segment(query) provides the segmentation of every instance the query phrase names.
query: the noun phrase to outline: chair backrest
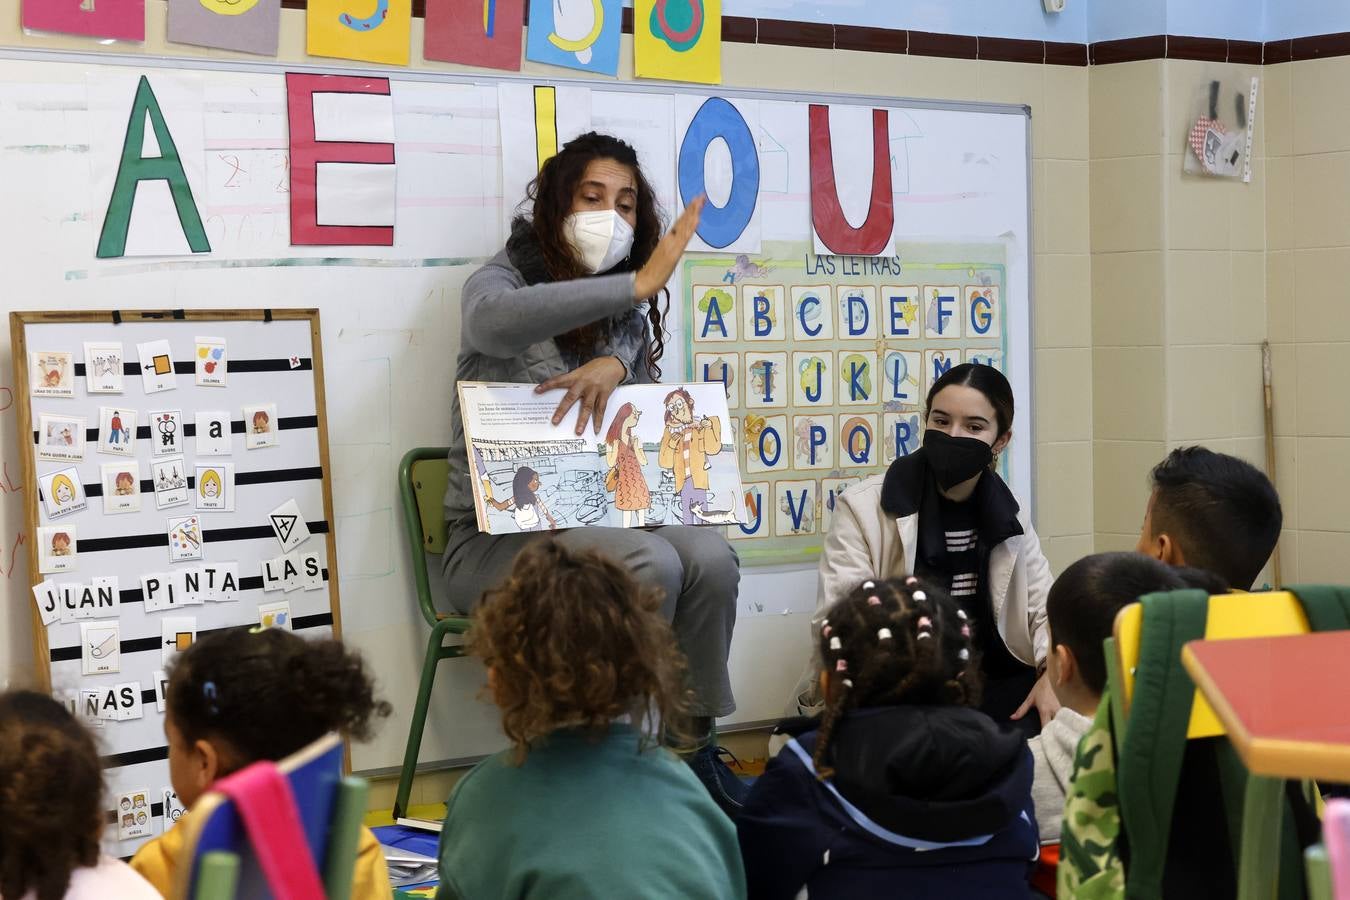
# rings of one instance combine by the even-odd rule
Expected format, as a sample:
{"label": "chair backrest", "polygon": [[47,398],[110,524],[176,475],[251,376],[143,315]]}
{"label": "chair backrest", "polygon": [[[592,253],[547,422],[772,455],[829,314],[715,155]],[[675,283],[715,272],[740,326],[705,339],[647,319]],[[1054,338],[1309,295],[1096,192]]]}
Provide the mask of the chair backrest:
{"label": "chair backrest", "polygon": [[[1306,634],[1310,629],[1308,619],[1297,597],[1288,591],[1264,593],[1239,593],[1210,596],[1203,639],[1212,640]],[[1144,625],[1142,604],[1134,603],[1121,610],[1114,623],[1114,647],[1118,664],[1120,696],[1122,717],[1128,718]],[[1194,697],[1187,734],[1188,739],[1220,736],[1225,731],[1205,698],[1197,691]]]}
{"label": "chair backrest", "polygon": [[[359,779],[343,779],[344,748],[340,738],[331,733],[276,764],[293,793],[306,847],[291,848],[291,853],[308,852],[322,875],[327,897],[345,900],[350,891],[361,817],[364,811],[365,784]],[[215,791],[203,795],[180,826],[187,830],[171,896],[177,900],[200,900],[204,897],[229,897],[269,900],[272,896],[237,807],[229,797]],[[232,891],[222,895],[213,880],[221,865],[232,858],[237,862],[238,875]]]}
{"label": "chair backrest", "polygon": [[443,503],[449,477],[448,447],[422,447],[412,449],[404,455],[399,468],[399,487],[419,604],[428,623],[434,626],[437,616],[431,589],[426,554],[441,555],[446,548],[448,532]]}

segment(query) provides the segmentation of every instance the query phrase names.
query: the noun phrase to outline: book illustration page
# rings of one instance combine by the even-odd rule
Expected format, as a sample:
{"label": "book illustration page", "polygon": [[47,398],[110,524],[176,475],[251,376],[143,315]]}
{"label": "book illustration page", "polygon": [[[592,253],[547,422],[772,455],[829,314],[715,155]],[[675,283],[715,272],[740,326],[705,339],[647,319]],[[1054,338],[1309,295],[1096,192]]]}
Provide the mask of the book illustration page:
{"label": "book illustration page", "polygon": [[632,385],[619,388],[609,398],[600,433],[575,436],[575,413],[556,426],[550,421],[563,391],[535,394],[533,385],[462,383],[459,387],[480,531],[496,534],[587,526],[640,527],[671,524],[724,525],[743,521],[740,475],[721,385]]}

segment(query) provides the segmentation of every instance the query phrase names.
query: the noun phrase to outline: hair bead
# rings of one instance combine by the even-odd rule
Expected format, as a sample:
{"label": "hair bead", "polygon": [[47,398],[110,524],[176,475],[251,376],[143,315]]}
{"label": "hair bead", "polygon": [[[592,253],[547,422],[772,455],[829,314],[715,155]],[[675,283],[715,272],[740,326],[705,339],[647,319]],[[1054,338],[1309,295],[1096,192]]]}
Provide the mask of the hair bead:
{"label": "hair bead", "polygon": [[917,634],[916,640],[930,639],[932,636],[931,632],[926,631],[922,631]]}
{"label": "hair bead", "polygon": [[845,659],[842,658],[837,661],[835,671],[838,672],[844,672],[848,671],[847,662]]}
{"label": "hair bead", "polygon": [[850,679],[846,678],[842,680],[842,685],[846,688],[850,689],[853,687],[853,683]]}
{"label": "hair bead", "polygon": [[863,590],[872,590],[875,586],[875,582],[871,580],[866,580],[861,586]]}
{"label": "hair bead", "polygon": [[956,612],[958,618],[964,621],[968,620],[968,616],[964,609],[958,608]]}
{"label": "hair bead", "polygon": [[968,661],[970,658],[970,651],[966,648],[962,648],[958,654],[958,658],[963,661]]}
{"label": "hair bead", "polygon": [[822,627],[822,636],[829,637],[832,631],[832,627],[827,624]]}
{"label": "hair bead", "polygon": [[967,638],[971,638],[971,631],[969,625],[963,625],[961,629],[961,633],[963,637]]}
{"label": "hair bead", "polygon": [[919,580],[915,576],[911,575],[905,579],[905,586],[914,586],[918,584]]}
{"label": "hair bead", "polygon": [[925,602],[928,600],[925,592],[921,590],[912,591],[912,599],[916,602]]}
{"label": "hair bead", "polygon": [[883,628],[880,628],[877,633],[877,638],[878,642],[892,639],[892,633],[889,628]]}
{"label": "hair bead", "polygon": [[836,651],[840,650],[842,646],[839,636],[834,637],[830,638],[829,647],[831,650]]}
{"label": "hair bead", "polygon": [[932,621],[930,617],[925,615],[918,618],[917,627],[919,630],[932,629]]}
{"label": "hair bead", "polygon": [[880,606],[882,602],[878,595],[872,595],[867,598],[867,602],[869,606]]}

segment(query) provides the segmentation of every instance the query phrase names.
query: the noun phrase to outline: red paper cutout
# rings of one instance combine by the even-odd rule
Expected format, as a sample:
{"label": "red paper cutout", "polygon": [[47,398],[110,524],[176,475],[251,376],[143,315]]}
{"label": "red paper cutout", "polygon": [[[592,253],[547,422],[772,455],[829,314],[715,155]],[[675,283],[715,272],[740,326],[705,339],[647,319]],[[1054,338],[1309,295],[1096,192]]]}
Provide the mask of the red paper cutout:
{"label": "red paper cutout", "polygon": [[809,109],[809,134],[812,219],[816,234],[832,253],[843,255],[878,255],[887,247],[894,227],[894,212],[889,147],[888,112],[883,109],[874,109],[872,134],[873,156],[872,188],[867,218],[859,229],[850,225],[842,210],[835,181],[828,105],[812,104]]}
{"label": "red paper cutout", "polygon": [[317,167],[319,163],[395,164],[394,145],[386,142],[366,143],[316,140],[312,96],[317,93],[338,93],[390,95],[390,84],[387,78],[286,73],[290,143],[290,227],[291,245],[393,246],[393,226],[366,226],[320,225],[317,221]]}
{"label": "red paper cutout", "polygon": [[426,59],[444,61],[509,71],[519,71],[521,67],[522,31],[524,24],[524,0],[427,0],[423,54]]}

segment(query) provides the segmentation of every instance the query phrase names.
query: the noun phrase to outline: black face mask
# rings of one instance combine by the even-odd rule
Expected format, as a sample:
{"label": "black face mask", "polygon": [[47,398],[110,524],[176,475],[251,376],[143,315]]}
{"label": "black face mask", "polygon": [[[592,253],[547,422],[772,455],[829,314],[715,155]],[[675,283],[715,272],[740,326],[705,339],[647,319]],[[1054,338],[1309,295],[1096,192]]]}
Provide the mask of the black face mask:
{"label": "black face mask", "polygon": [[991,465],[993,458],[991,446],[978,439],[969,437],[954,437],[932,428],[925,430],[922,445],[926,452],[928,466],[934,473],[939,485],[944,489],[949,489],[980,474]]}

